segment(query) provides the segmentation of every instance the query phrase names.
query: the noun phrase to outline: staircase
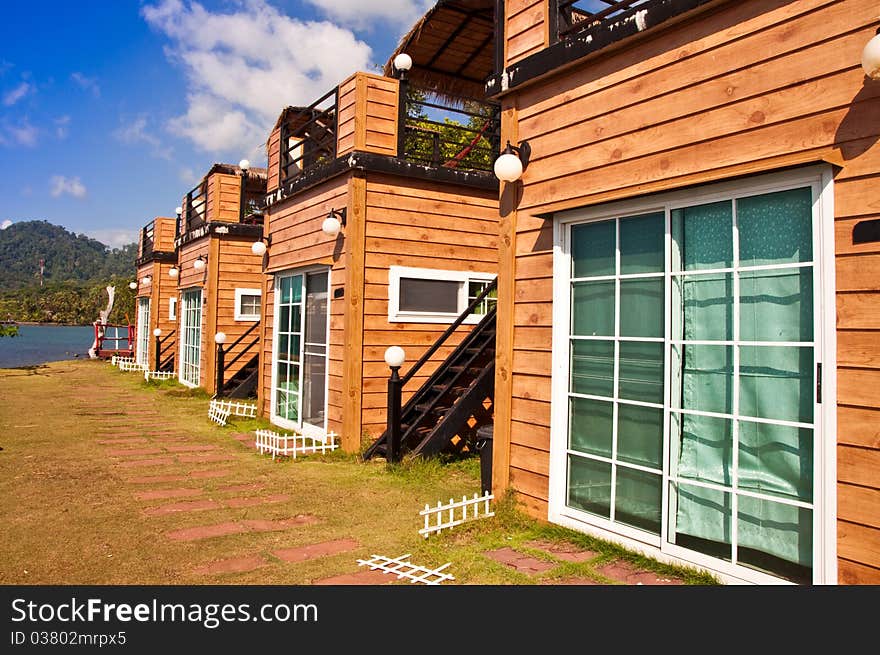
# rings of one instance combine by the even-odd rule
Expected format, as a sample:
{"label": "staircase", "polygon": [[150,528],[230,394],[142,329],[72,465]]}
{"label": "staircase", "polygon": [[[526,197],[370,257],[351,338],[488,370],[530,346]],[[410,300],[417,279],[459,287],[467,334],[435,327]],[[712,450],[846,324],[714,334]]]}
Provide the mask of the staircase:
{"label": "staircase", "polygon": [[[231,398],[238,399],[255,397],[255,392],[259,374],[259,322],[255,322],[251,327],[240,336],[226,350],[231,351],[241,343],[245,341],[246,345],[228,362],[218,356],[218,371],[217,392],[215,398]],[[248,357],[245,364],[227,380],[225,376],[225,370],[231,368],[238,360]],[[247,338],[251,339],[249,343],[246,342]]]}
{"label": "staircase", "polygon": [[[401,409],[400,446],[399,456],[407,455],[428,457],[442,453],[454,453],[466,450],[473,451],[478,440],[477,430],[492,423],[494,390],[496,311],[493,307]],[[420,367],[473,310],[495,287],[494,283],[483,291],[472,304],[402,379],[402,385],[409,381]],[[364,453],[364,459],[375,457],[387,457],[389,434],[387,429]]]}

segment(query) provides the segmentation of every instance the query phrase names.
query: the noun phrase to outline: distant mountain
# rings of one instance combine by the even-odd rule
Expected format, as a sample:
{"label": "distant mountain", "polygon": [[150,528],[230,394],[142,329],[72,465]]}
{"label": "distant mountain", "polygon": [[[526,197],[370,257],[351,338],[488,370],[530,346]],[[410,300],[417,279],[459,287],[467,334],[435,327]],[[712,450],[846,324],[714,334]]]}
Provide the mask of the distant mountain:
{"label": "distant mountain", "polygon": [[137,244],[133,243],[120,248],[112,249],[100,242],[84,235],[77,235],[60,226],[44,221],[26,221],[14,223],[0,232],[0,290],[6,291],[40,285],[40,262],[43,262],[43,285],[66,282],[93,282],[107,280],[115,276],[132,277],[135,273],[135,262],[137,255]]}

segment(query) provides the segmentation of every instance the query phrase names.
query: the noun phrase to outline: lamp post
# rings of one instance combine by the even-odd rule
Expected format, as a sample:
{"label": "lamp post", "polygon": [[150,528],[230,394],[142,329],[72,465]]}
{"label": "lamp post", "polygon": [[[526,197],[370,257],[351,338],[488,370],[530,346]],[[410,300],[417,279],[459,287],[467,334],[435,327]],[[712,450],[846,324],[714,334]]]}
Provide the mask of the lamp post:
{"label": "lamp post", "polygon": [[405,360],[405,352],[400,346],[391,346],[385,352],[384,358],[391,370],[391,374],[388,380],[387,395],[387,407],[386,430],[387,437],[386,446],[386,458],[389,463],[398,462],[401,436],[401,400],[402,382],[398,372]]}
{"label": "lamp post", "polygon": [[155,338],[155,368],[154,370],[158,372],[160,369],[160,337],[162,333],[162,329],[157,327],[153,330],[153,334]]}
{"label": "lamp post", "polygon": [[400,53],[393,59],[393,66],[398,75],[399,84],[398,101],[398,131],[397,156],[403,158],[406,153],[406,127],[407,118],[409,87],[409,82],[407,77],[407,73],[412,67],[412,58],[405,53]]}
{"label": "lamp post", "polygon": [[226,334],[223,332],[217,332],[214,337],[215,342],[217,346],[216,377],[216,388],[215,395],[219,397],[221,393],[224,381],[225,369],[225,354],[223,346],[226,340]]}

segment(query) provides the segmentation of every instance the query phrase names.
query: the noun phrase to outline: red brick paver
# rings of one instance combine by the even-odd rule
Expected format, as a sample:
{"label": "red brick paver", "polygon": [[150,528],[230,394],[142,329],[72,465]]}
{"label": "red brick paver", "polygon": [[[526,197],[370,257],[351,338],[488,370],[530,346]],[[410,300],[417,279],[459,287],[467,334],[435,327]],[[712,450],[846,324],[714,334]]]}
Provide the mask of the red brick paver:
{"label": "red brick paver", "polygon": [[164,451],[160,448],[130,448],[126,449],[115,449],[107,451],[107,455],[116,457],[123,456],[142,456],[159,454]]}
{"label": "red brick paver", "polygon": [[210,463],[224,461],[229,461],[235,459],[235,457],[230,455],[212,454],[195,454],[191,455],[181,455],[177,457],[177,460],[182,463]]}
{"label": "red brick paver", "polygon": [[588,561],[596,557],[597,553],[593,551],[579,548],[573,544],[559,543],[540,540],[532,541],[525,543],[528,547],[542,550],[550,554],[556,558],[575,563]]}
{"label": "red brick paver", "polygon": [[200,452],[204,451],[215,450],[217,446],[205,444],[193,444],[189,445],[171,445],[165,447],[168,452]]}
{"label": "red brick paver", "polygon": [[123,461],[116,464],[117,467],[124,468],[149,467],[173,464],[175,460],[171,457],[157,457],[147,459]]}
{"label": "red brick paver", "polygon": [[166,533],[167,537],[174,541],[189,541],[249,532],[258,532],[279,531],[310,524],[316,522],[318,518],[308,515],[301,515],[290,519],[272,520],[258,519],[229,522],[213,525],[191,527]]}
{"label": "red brick paver", "polygon": [[609,579],[631,585],[678,585],[685,584],[681,580],[674,578],[639,569],[627,562],[619,560],[607,564],[597,569],[598,573]]}
{"label": "red brick paver", "polygon": [[353,550],[361,546],[358,542],[352,539],[341,539],[339,540],[317,543],[294,548],[279,549],[272,552],[274,556],[286,562],[300,562],[324,556],[332,555]]}
{"label": "red brick paver", "polygon": [[387,574],[374,570],[364,570],[356,573],[338,575],[313,581],[312,584],[317,585],[376,585],[391,584],[397,580],[396,575]]}
{"label": "red brick paver", "polygon": [[230,508],[234,509],[250,507],[267,504],[289,501],[289,496],[285,494],[278,494],[269,496],[255,497],[231,498],[223,502],[224,506]]}
{"label": "red brick paver", "polygon": [[236,558],[231,558],[222,560],[198,567],[192,571],[195,574],[210,574],[233,573],[252,571],[268,564],[268,561],[261,555]]}
{"label": "red brick paver", "polygon": [[553,568],[554,564],[521,553],[509,547],[498,549],[486,552],[485,555],[494,560],[511,567],[520,572],[532,575],[546,571]]}
{"label": "red brick paver", "polygon": [[202,511],[206,510],[221,509],[221,503],[211,500],[195,500],[193,501],[185,501],[148,508],[143,512],[149,516],[160,516],[179,512]]}
{"label": "red brick paver", "polygon": [[179,488],[175,489],[169,489],[151,490],[133,494],[139,500],[160,500],[165,499],[189,497],[201,495],[204,493],[204,489],[192,488]]}

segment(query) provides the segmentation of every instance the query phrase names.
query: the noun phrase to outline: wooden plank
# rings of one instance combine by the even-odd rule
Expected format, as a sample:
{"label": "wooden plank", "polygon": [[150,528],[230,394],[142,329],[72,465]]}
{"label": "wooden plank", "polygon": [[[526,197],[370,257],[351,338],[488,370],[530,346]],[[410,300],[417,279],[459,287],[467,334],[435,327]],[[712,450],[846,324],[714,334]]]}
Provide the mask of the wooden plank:
{"label": "wooden plank", "polygon": [[546,451],[534,449],[513,443],[510,446],[510,466],[513,468],[526,470],[542,476],[549,477],[549,456]]}
{"label": "wooden plank", "polygon": [[851,407],[840,405],[837,409],[837,429],[838,443],[880,450],[880,410]]}
{"label": "wooden plank", "polygon": [[880,451],[873,449],[857,448],[843,445],[839,445],[837,449],[838,457],[837,467],[838,473],[838,481],[873,488],[880,486],[880,479],[878,479],[877,472],[880,468]]}
{"label": "wooden plank", "polygon": [[517,327],[514,332],[514,348],[518,350],[539,350],[548,352],[552,350],[552,328],[548,327]]}
{"label": "wooden plank", "polygon": [[845,329],[880,329],[880,293],[838,293],[836,297],[837,311],[837,327]]}
{"label": "wooden plank", "polygon": [[845,559],[874,567],[880,566],[880,530],[873,528],[843,521],[838,521],[838,555]]}
{"label": "wooden plank", "polygon": [[880,368],[880,334],[873,331],[859,331],[839,330],[837,334],[837,365],[845,367]]}
{"label": "wooden plank", "polygon": [[855,585],[859,584],[870,585],[880,585],[880,567],[873,567],[843,559],[838,557],[838,584],[843,585]]}
{"label": "wooden plank", "polygon": [[848,484],[839,484],[837,488],[838,502],[838,519],[875,528],[880,528],[880,489],[855,486]]}
{"label": "wooden plank", "polygon": [[549,495],[549,479],[546,477],[525,469],[511,467],[510,474],[510,486],[519,492],[536,499],[547,502]]}
{"label": "wooden plank", "polygon": [[[518,374],[540,377],[542,381],[534,381],[534,384],[539,384],[544,385],[549,388],[550,384],[550,378],[552,371],[552,354],[548,351],[533,351],[513,350],[513,371]],[[541,397],[545,396],[542,392]]]}
{"label": "wooden plank", "polygon": [[880,219],[880,215],[871,214],[854,218],[836,220],[834,225],[835,231],[835,251],[837,255],[875,254],[880,253],[880,241],[855,244],[853,242],[853,231],[858,225],[864,221],[876,220]]}
{"label": "wooden plank", "polygon": [[355,117],[354,150],[364,150],[366,143],[367,120],[366,113],[367,100],[366,89],[366,79],[363,74],[357,72],[355,80],[356,95],[355,100]]}
{"label": "wooden plank", "polygon": [[363,327],[364,251],[366,216],[365,200],[366,194],[366,179],[359,177],[352,177],[349,184],[346,236],[345,301],[344,330],[346,336],[345,361],[343,369],[345,403],[342,416],[342,449],[348,452],[357,452],[361,445],[362,419],[362,392],[364,331]]}
{"label": "wooden plank", "polygon": [[838,368],[838,403],[863,407],[880,407],[880,395],[876,392],[880,387],[880,371],[869,369],[860,369]]}
{"label": "wooden plank", "polygon": [[517,327],[529,327],[533,326],[544,327],[548,327],[552,326],[552,320],[553,310],[552,303],[547,302],[545,303],[516,303],[514,307],[514,325]]}
{"label": "wooden plank", "polygon": [[550,430],[548,427],[515,420],[511,422],[511,444],[517,444],[538,450],[549,452],[550,436]]}
{"label": "wooden plank", "polygon": [[512,420],[523,422],[527,422],[544,427],[550,428],[550,403],[541,401],[523,399],[518,397],[512,397],[511,402],[511,414]]}
{"label": "wooden plank", "polygon": [[880,268],[880,254],[871,254],[842,257],[837,257],[835,262],[836,266],[836,282],[838,291],[880,291],[880,277],[877,273]]}

